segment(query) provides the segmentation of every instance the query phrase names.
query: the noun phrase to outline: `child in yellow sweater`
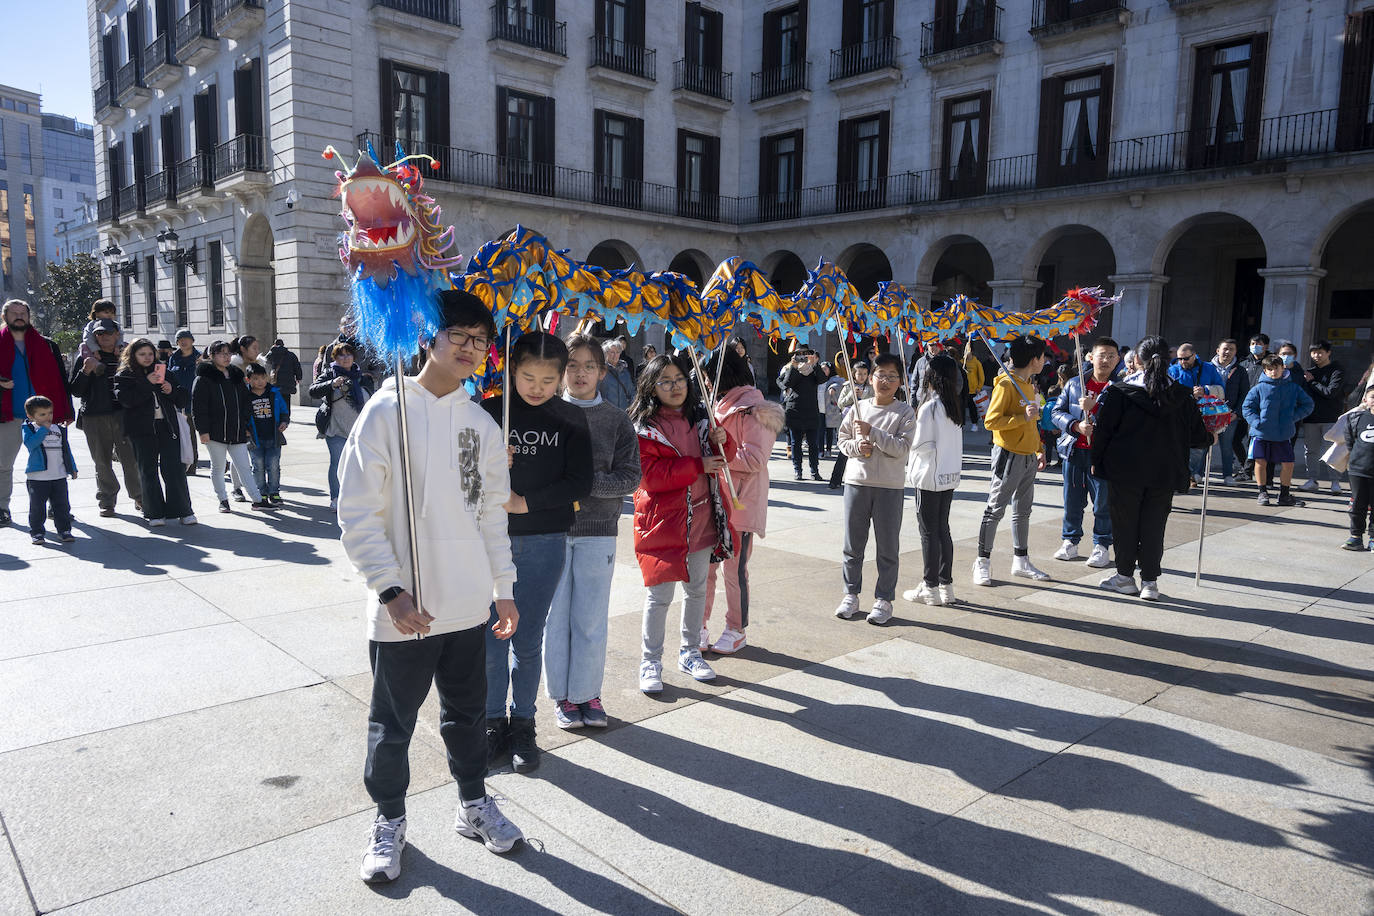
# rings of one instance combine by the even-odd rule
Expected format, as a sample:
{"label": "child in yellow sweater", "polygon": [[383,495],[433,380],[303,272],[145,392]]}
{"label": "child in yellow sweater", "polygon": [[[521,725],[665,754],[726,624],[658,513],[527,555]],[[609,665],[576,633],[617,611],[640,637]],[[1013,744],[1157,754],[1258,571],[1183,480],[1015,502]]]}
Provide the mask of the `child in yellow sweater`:
{"label": "child in yellow sweater", "polygon": [[992,479],[987,503],[979,530],[978,556],[973,567],[973,585],[992,585],[990,562],[996,530],[1009,504],[1012,508],[1013,575],[1038,581],[1048,580],[1049,576],[1031,563],[1028,556],[1029,524],[1036,473],[1046,465],[1038,428],[1041,406],[1032,378],[1042,370],[1046,357],[1045,341],[1032,335],[1022,335],[1012,340],[1008,347],[1013,366],[1011,374],[1002,373],[997,376],[983,425],[994,435],[991,457]]}

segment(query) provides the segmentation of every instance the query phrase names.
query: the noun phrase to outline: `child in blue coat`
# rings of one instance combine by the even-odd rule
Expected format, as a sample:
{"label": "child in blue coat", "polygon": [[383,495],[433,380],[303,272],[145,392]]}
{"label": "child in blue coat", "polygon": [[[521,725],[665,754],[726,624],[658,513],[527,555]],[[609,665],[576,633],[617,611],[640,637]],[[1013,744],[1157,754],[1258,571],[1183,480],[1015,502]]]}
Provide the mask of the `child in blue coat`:
{"label": "child in blue coat", "polygon": [[1246,397],[1241,411],[1252,433],[1249,456],[1255,461],[1255,479],[1259,487],[1258,504],[1264,506],[1271,504],[1268,488],[1271,479],[1270,466],[1276,464],[1280,466],[1280,492],[1277,502],[1278,506],[1302,506],[1306,503],[1291,496],[1290,487],[1295,456],[1292,443],[1299,422],[1313,411],[1315,405],[1312,399],[1288,374],[1280,357],[1271,355],[1262,360],[1262,373]]}
{"label": "child in blue coat", "polygon": [[59,537],[65,543],[73,543],[71,512],[66,477],[77,478],[77,470],[65,427],[53,423],[54,408],[51,400],[42,396],[32,396],[25,401],[26,418],[21,429],[23,443],[29,454],[26,466],[27,486],[30,498],[29,529],[33,544],[44,544],[47,509],[51,506]]}
{"label": "child in blue coat", "polygon": [[263,502],[278,505],[284,503],[280,493],[280,468],[281,448],[285,443],[283,434],[290,421],[289,406],[275,385],[270,384],[267,370],[257,363],[248,363],[245,368],[249,390],[250,433],[249,450],[254,480]]}

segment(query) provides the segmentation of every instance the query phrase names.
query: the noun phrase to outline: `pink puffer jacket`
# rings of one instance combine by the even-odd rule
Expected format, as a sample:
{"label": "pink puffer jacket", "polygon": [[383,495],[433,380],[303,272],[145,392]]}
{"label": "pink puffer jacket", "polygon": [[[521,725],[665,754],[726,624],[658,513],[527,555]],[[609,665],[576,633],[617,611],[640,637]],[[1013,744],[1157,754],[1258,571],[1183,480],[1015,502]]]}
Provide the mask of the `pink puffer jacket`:
{"label": "pink puffer jacket", "polygon": [[731,526],[737,531],[748,531],[764,537],[767,513],[769,486],[768,463],[773,447],[784,424],[784,412],[781,406],[766,399],[757,387],[739,386],[724,393],[716,408],[716,420],[727,432],[736,447],[727,457],[735,488],[743,508],[735,510],[731,516]]}

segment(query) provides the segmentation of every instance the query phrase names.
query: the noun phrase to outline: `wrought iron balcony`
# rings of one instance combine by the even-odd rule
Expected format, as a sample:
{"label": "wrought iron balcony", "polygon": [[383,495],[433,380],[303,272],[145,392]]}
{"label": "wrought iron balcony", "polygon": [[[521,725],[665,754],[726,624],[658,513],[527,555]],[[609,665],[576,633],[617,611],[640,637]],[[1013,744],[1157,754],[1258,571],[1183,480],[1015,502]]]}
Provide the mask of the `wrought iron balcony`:
{"label": "wrought iron balcony", "polygon": [[766,99],[797,92],[809,91],[811,66],[809,60],[751,73],[751,103]]}
{"label": "wrought iron balcony", "polygon": [[1118,20],[1121,15],[1127,11],[1126,0],[1036,0],[1033,13],[1031,34],[1037,37]]}
{"label": "wrought iron balcony", "polygon": [[93,95],[93,107],[97,117],[104,111],[113,107],[113,86],[111,81],[107,80],[98,84],[94,90]]}
{"label": "wrought iron balcony", "polygon": [[221,37],[235,39],[243,38],[263,23],[265,16],[261,0],[212,0],[214,32]]}
{"label": "wrought iron balcony", "polygon": [[171,33],[162,33],[146,46],[144,54],[146,81],[153,88],[163,88],[171,84],[178,77],[181,68],[176,56],[174,38]]}
{"label": "wrought iron balcony", "polygon": [[732,101],[732,73],[709,67],[683,59],[674,62],[674,90],[684,90],[719,99],[728,102]]}
{"label": "wrought iron balcony", "polygon": [[142,61],[136,58],[121,66],[116,73],[114,97],[118,104],[126,105],[134,101],[139,97],[150,95],[144,84]]}
{"label": "wrought iron balcony", "polygon": [[97,199],[97,222],[102,225],[116,223],[118,217],[115,194],[111,194]]}
{"label": "wrought iron balcony", "polygon": [[839,80],[887,68],[895,68],[901,41],[895,36],[887,36],[878,40],[851,45],[831,51],[829,80],[833,82]]}
{"label": "wrought iron balcony", "polygon": [[988,3],[970,3],[961,16],[939,18],[922,24],[921,57],[925,59],[934,55],[1000,40],[1000,24],[1003,11],[1001,7]]}
{"label": "wrought iron balcony", "polygon": [[213,190],[215,178],[213,155],[208,153],[198,153],[177,163],[174,176],[175,187],[179,199],[198,192]]}
{"label": "wrought iron balcony", "polygon": [[372,7],[383,7],[389,9],[457,27],[462,25],[458,0],[372,0]]}
{"label": "wrought iron balcony", "polygon": [[566,23],[528,12],[517,7],[512,0],[505,0],[491,6],[492,26],[491,39],[511,42],[566,57]]}
{"label": "wrought iron balcony", "polygon": [[656,51],[637,45],[630,44],[601,35],[594,35],[589,38],[591,66],[605,68],[652,81],[656,80]]}
{"label": "wrought iron balcony", "polygon": [[126,217],[141,214],[144,209],[143,187],[138,184],[129,184],[119,189],[117,196],[118,213],[120,217]]}
{"label": "wrought iron balcony", "polygon": [[201,2],[191,4],[187,13],[177,21],[175,32],[175,42],[178,59],[183,63],[193,65],[209,57],[218,45],[218,39],[212,25],[209,0],[201,0]]}
{"label": "wrought iron balcony", "polygon": [[145,178],[144,195],[145,207],[150,208],[161,205],[176,203],[176,193],[175,172],[174,168],[165,168]]}
{"label": "wrought iron balcony", "polygon": [[267,172],[267,145],[263,136],[240,134],[218,146],[215,151],[214,175],[216,180],[222,180],[241,172]]}

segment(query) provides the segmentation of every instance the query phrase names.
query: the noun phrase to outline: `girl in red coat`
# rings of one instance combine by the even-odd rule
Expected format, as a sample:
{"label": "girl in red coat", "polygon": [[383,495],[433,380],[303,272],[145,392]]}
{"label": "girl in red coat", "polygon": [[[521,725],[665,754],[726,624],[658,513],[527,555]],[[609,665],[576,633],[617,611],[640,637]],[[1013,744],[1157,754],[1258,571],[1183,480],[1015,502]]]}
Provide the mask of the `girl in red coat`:
{"label": "girl in red coat", "polygon": [[733,538],[715,474],[726,464],[720,453],[732,449],[724,429],[711,429],[701,405],[689,402],[688,377],[667,356],[658,356],[643,369],[629,413],[639,438],[642,480],[634,495],[634,546],[647,591],[643,620],[640,689],[648,695],[662,692],[662,658],[667,611],[674,598],[677,581],[684,584],[678,668],[699,681],[710,681],[716,676],[697,648],[699,632],[703,624],[708,566],[732,555]]}

